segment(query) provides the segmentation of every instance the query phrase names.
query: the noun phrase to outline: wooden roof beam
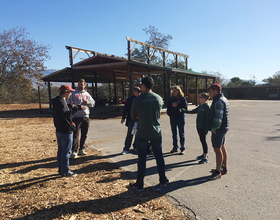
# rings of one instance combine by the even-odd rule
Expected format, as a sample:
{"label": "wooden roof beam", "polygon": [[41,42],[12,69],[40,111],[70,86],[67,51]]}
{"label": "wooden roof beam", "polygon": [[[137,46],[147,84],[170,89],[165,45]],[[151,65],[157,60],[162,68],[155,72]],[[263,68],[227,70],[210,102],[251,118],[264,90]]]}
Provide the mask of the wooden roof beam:
{"label": "wooden roof beam", "polygon": [[125,62],[115,62],[113,63],[96,64],[88,65],[77,66],[73,66],[72,69],[93,69],[97,68],[110,67],[121,66],[125,66],[128,64]]}
{"label": "wooden roof beam", "polygon": [[141,44],[140,45],[152,48],[156,50],[162,51],[173,54],[178,55],[180,56],[189,58],[189,55],[187,55],[180,53],[172,51],[162,48],[151,45],[140,41],[138,41],[129,37],[126,37],[127,40],[133,42],[137,44]]}

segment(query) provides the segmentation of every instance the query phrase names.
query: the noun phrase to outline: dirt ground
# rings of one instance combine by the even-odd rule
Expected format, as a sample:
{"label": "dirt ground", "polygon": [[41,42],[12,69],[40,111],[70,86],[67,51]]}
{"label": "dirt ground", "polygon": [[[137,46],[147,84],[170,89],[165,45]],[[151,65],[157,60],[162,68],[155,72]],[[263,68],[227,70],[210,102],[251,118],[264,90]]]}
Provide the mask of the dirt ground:
{"label": "dirt ground", "polygon": [[[87,149],[88,155],[70,161],[70,169],[78,174],[78,176],[69,178],[61,178],[58,174],[56,159],[57,146],[52,116],[44,109],[40,113],[38,104],[0,104],[0,211],[0,219],[67,219],[71,220],[80,219],[147,219],[190,219],[185,212],[176,208],[165,196],[158,192],[154,192],[151,188],[146,187],[143,193],[136,192],[128,187],[129,183],[134,181],[129,174],[108,159],[104,159],[97,150]],[[47,108],[48,104],[42,107]]]}

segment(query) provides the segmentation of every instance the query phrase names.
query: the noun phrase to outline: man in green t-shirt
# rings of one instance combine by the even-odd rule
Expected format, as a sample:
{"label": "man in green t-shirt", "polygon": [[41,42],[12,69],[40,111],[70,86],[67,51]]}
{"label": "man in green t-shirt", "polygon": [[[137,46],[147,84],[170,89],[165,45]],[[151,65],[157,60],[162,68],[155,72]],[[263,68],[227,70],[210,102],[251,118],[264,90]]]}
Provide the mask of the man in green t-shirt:
{"label": "man in green t-shirt", "polygon": [[135,98],[132,104],[131,112],[131,116],[132,120],[138,119],[137,133],[135,139],[138,157],[138,166],[137,179],[136,183],[130,185],[132,188],[138,191],[143,191],[144,179],[146,168],[146,158],[148,146],[148,142],[150,141],[154,155],[156,160],[160,183],[154,188],[158,191],[165,187],[169,182],[165,174],[165,164],[164,159],[162,153],[162,144],[161,127],[159,121],[161,108],[162,110],[163,101],[161,97],[153,92],[152,93],[152,88],[154,84],[153,78],[148,76],[142,79],[142,94]]}

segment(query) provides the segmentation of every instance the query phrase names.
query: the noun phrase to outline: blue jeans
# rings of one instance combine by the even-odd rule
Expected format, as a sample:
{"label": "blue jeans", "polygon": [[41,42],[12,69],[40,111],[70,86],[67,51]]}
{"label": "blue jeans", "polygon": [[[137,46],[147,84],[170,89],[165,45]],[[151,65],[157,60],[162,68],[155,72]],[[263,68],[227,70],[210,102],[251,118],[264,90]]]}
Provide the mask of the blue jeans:
{"label": "blue jeans", "polygon": [[144,178],[146,170],[146,158],[148,146],[148,141],[150,141],[152,146],[152,148],[156,162],[159,175],[159,180],[161,184],[165,183],[168,179],[166,178],[165,171],[165,164],[162,152],[162,138],[161,136],[156,138],[148,140],[139,138],[136,137],[136,143],[138,158],[138,169],[136,185],[141,188],[143,188],[144,182]]}
{"label": "blue jeans", "polygon": [[64,176],[70,173],[69,165],[69,159],[70,153],[72,146],[73,138],[73,134],[64,133],[56,132],[58,147],[57,155],[58,167],[58,171],[61,176]]}
{"label": "blue jeans", "polygon": [[178,150],[179,147],[178,146],[177,128],[177,126],[179,131],[180,143],[181,146],[180,151],[185,150],[184,143],[185,145],[185,137],[184,130],[185,122],[185,118],[180,118],[174,119],[170,118],[170,122],[172,134],[173,142],[173,148],[174,150]]}
{"label": "blue jeans", "polygon": [[[123,149],[123,150],[128,151],[131,145],[133,138],[134,135],[131,134],[134,124],[134,121],[128,121],[127,123],[128,131],[127,129],[127,134],[124,145],[125,145]],[[135,149],[136,149],[135,142],[134,140],[133,147]]]}

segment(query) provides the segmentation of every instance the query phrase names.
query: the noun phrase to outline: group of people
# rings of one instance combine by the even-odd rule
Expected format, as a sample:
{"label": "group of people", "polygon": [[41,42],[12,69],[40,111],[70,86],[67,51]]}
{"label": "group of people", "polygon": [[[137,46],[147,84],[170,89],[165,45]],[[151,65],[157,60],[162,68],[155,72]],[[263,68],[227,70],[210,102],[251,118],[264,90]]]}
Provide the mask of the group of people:
{"label": "group of people", "polygon": [[[196,156],[200,164],[208,163],[208,148],[206,138],[208,131],[212,132],[211,140],[214,151],[216,155],[216,168],[211,170],[212,174],[209,178],[211,180],[219,179],[222,175],[227,173],[227,151],[225,145],[225,136],[229,128],[229,105],[227,100],[221,92],[221,86],[218,84],[211,84],[208,94],[204,92],[199,94],[199,101],[200,105],[196,108],[192,110],[188,110],[188,106],[187,101],[180,87],[176,86],[172,88],[172,95],[167,104],[167,114],[170,118],[170,123],[173,142],[173,147],[170,153],[175,153],[179,151],[178,137],[179,132],[180,153],[182,156],[185,152],[185,135],[184,131],[185,121],[185,113],[190,114],[197,114],[196,125],[197,132],[202,145],[203,151],[202,155]],[[138,174],[136,183],[130,186],[139,191],[143,191],[143,182],[146,166],[146,155],[151,145],[155,157],[160,178],[160,183],[156,189],[160,189],[166,186],[168,181],[165,175],[165,165],[162,153],[162,143],[160,125],[159,120],[162,107],[162,99],[156,94],[152,92],[153,79],[149,76],[142,79],[142,90],[138,87],[134,87],[134,94],[126,100],[125,106],[121,121],[122,124],[125,120],[128,127],[125,143],[122,154],[128,153],[130,147],[133,139],[133,134],[132,130],[134,125],[137,124],[137,130],[133,146],[138,155]],[[211,107],[207,103],[210,96],[213,100]]]}
{"label": "group of people", "polygon": [[[167,114],[169,115],[173,141],[173,147],[170,153],[178,152],[179,146],[178,147],[177,127],[179,131],[180,145],[180,154],[185,154],[185,136],[184,132],[185,118],[184,113],[194,114],[197,113],[197,131],[203,147],[203,154],[197,157],[200,161],[199,163],[208,163],[208,149],[206,141],[206,136],[208,131],[212,132],[211,140],[216,156],[216,169],[211,170],[212,174],[209,178],[213,180],[217,179],[227,172],[227,152],[225,146],[225,136],[229,127],[229,122],[228,118],[229,106],[228,102],[221,92],[221,86],[217,84],[212,84],[209,89],[209,96],[205,93],[199,94],[200,105],[195,109],[189,112],[187,101],[181,89],[177,86],[172,89],[172,96],[167,105]],[[129,97],[126,101],[121,122],[123,124],[126,118],[127,134],[122,154],[127,154],[135,134],[135,139],[133,145],[134,151],[136,151],[138,156],[138,161],[137,165],[138,169],[136,183],[130,185],[130,187],[138,191],[143,191],[145,171],[146,171],[146,158],[149,148],[151,147],[155,158],[159,175],[159,183],[155,188],[159,191],[166,186],[169,182],[165,174],[165,163],[162,151],[162,143],[161,126],[159,121],[163,104],[162,98],[157,94],[152,91],[154,82],[152,77],[148,76],[142,79],[141,88],[137,87],[133,88],[133,96]],[[62,177],[71,176],[77,175],[69,170],[69,158],[75,158],[79,155],[86,155],[85,148],[85,142],[89,126],[89,107],[93,107],[95,103],[90,94],[85,91],[85,80],[79,80],[77,89],[73,90],[69,85],[62,85],[60,88],[60,95],[53,99],[53,114],[58,146],[57,156],[58,164],[58,172]],[[206,103],[210,95],[213,100],[211,107]],[[81,133],[80,144],[79,141],[80,129]],[[78,152],[78,145],[80,147]]]}

